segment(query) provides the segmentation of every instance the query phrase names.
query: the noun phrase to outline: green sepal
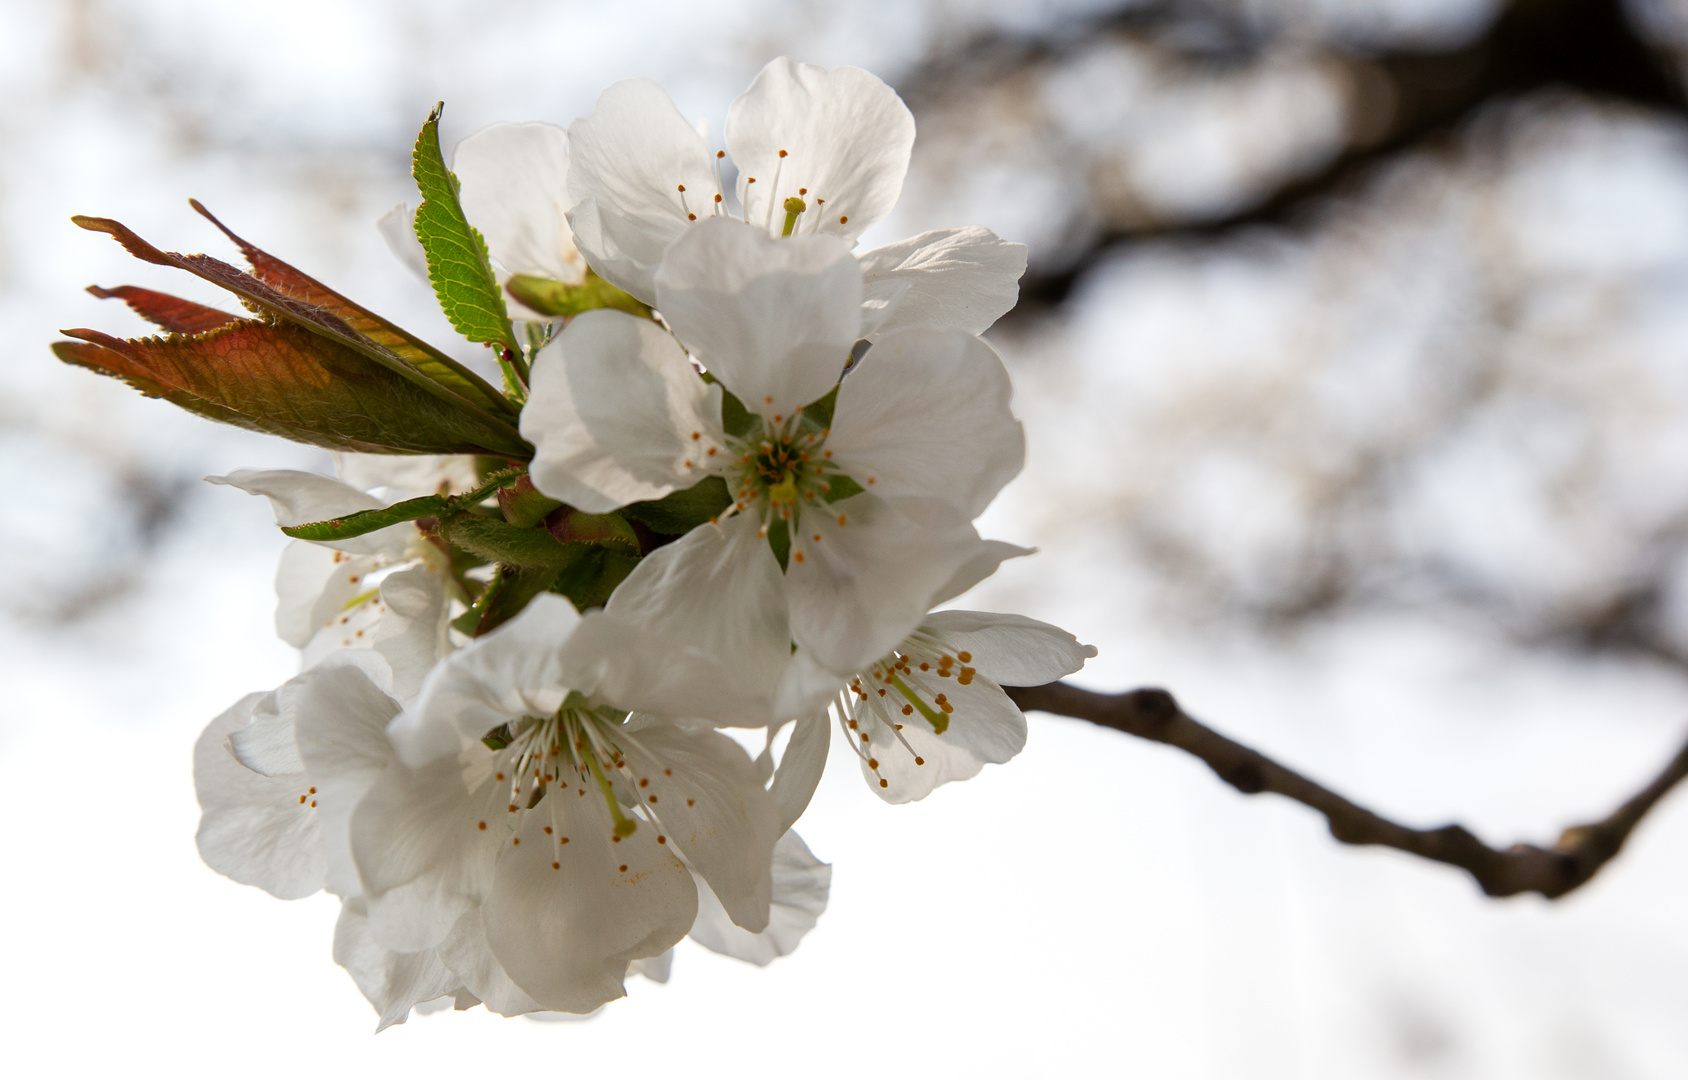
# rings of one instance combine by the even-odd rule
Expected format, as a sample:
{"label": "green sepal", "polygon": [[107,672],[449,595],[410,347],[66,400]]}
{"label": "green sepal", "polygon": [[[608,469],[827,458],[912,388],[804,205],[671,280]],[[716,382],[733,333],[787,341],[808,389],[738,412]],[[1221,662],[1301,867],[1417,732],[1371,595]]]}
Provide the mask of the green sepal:
{"label": "green sepal", "polygon": [[[723,386],[721,411],[723,428],[727,435],[740,439],[748,437],[758,424],[759,418],[744,407],[740,400]],[[706,381],[716,382],[706,376]]]}
{"label": "green sepal", "polygon": [[717,517],[732,504],[732,498],[724,477],[712,476],[687,489],[678,490],[659,500],[634,503],[622,508],[620,513],[658,533],[670,536],[681,535]]}
{"label": "green sepal", "polygon": [[567,547],[558,541],[543,527],[518,528],[500,518],[463,514],[440,521],[440,534],[453,544],[490,561],[496,561],[507,567],[554,571],[567,563],[570,557]]}
{"label": "green sepal", "polygon": [[484,635],[515,616],[555,578],[554,571],[547,569],[524,569],[502,565],[473,606],[451,623],[453,627],[472,637]]}
{"label": "green sepal", "polygon": [[580,544],[568,546],[573,554],[571,562],[559,572],[550,586],[550,591],[564,595],[580,610],[605,606],[614,590],[632,571],[639,561],[638,556],[622,549],[619,545]]}
{"label": "green sepal", "polygon": [[768,525],[766,538],[783,572],[787,569],[790,549],[790,539],[788,523],[782,519],[776,519]]}
{"label": "green sepal", "polygon": [[637,535],[631,525],[619,513],[591,514],[571,508],[564,508],[547,518],[546,527],[556,540],[565,544],[619,544],[637,556],[640,549]]}
{"label": "green sepal", "polygon": [[520,528],[532,527],[541,523],[549,515],[563,505],[560,501],[544,495],[536,490],[529,476],[523,475],[513,484],[499,489],[497,495],[499,504],[507,521]]}
{"label": "green sepal", "polygon": [[841,474],[833,474],[825,478],[830,488],[824,493],[824,500],[830,504],[864,492],[865,488],[849,476]]}
{"label": "green sepal", "polygon": [[414,230],[426,254],[429,277],[443,311],[455,329],[468,340],[510,349],[519,373],[526,377],[521,360],[521,346],[513,331],[482,235],[469,223],[460,205],[458,180],[446,166],[437,130],[444,105],[441,101],[430,114],[420,132],[413,153],[413,174],[423,199],[414,218]]}
{"label": "green sepal", "polygon": [[802,414],[804,420],[812,424],[816,430],[828,429],[831,425],[840,385],[835,385],[825,395],[804,407]]}
{"label": "green sepal", "polygon": [[505,287],[512,297],[539,314],[555,317],[570,317],[589,310],[606,309],[617,310],[642,318],[650,318],[651,308],[589,271],[581,284],[572,286],[560,281],[534,275],[516,274],[507,279]]}

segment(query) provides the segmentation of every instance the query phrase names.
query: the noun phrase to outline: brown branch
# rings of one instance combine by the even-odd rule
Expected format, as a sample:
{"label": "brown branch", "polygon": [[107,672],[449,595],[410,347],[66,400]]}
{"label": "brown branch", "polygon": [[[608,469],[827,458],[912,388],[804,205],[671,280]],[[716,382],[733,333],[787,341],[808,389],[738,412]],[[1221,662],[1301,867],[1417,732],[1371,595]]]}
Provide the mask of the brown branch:
{"label": "brown branch", "polygon": [[1502,851],[1487,846],[1462,825],[1450,825],[1428,830],[1413,829],[1381,817],[1257,752],[1216,732],[1188,716],[1166,690],[1147,688],[1114,695],[1100,694],[1059,682],[1035,687],[1009,687],[1007,692],[1023,710],[1038,710],[1084,720],[1145,739],[1174,746],[1202,760],[1223,780],[1247,795],[1274,791],[1323,813],[1333,837],[1344,844],[1385,846],[1467,870],[1486,894],[1498,898],[1532,891],[1553,900],[1587,883],[1619,850],[1642,817],[1688,774],[1688,745],[1684,746],[1654,780],[1605,819],[1565,830],[1551,850],[1520,843]]}

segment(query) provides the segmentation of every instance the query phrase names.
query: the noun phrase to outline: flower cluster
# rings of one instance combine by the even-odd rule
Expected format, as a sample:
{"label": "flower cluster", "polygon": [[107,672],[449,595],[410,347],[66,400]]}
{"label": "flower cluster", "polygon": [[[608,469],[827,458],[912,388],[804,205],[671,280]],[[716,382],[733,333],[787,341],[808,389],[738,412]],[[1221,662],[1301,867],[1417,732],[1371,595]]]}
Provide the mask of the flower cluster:
{"label": "flower cluster", "polygon": [[[172,334],[133,342],[75,330],[59,354],[210,416],[335,448],[340,479],[287,471],[242,471],[213,480],[265,496],[290,537],[277,574],[277,633],[303,651],[303,672],[273,691],[246,697],[208,726],[195,751],[202,857],[219,872],[287,899],[327,889],[343,902],[332,950],[388,1025],[441,998],[502,1013],[589,1012],[622,995],[629,971],[662,980],[681,938],[760,965],[791,951],[825,908],[831,872],[791,829],[808,805],[837,732],[876,796],[897,804],[1011,759],[1026,742],[1026,721],[1001,686],[1042,684],[1075,671],[1095,652],[1058,628],[1017,615],[940,609],[1025,549],[981,538],[973,523],[1024,461],[1007,370],[979,335],[1014,304],[1025,251],[981,228],[942,229],[858,254],[854,241],[893,208],[910,158],[914,120],[895,93],[867,72],[775,60],[728,112],[724,150],[713,150],[654,83],[618,82],[566,130],[547,124],[497,125],[462,141],[446,169],[433,116],[416,150],[423,205],[382,219],[389,241],[433,286],[454,326],[496,350],[503,390],[238,237],[254,272],[157,250],[112,221],[78,219],[116,236],[134,253],[209,277],[266,315],[249,321],[142,290],[111,290]],[[277,372],[367,360],[374,365],[359,398],[309,397]],[[257,349],[270,395],[231,399],[216,375]],[[721,728],[761,730],[759,756]]]}

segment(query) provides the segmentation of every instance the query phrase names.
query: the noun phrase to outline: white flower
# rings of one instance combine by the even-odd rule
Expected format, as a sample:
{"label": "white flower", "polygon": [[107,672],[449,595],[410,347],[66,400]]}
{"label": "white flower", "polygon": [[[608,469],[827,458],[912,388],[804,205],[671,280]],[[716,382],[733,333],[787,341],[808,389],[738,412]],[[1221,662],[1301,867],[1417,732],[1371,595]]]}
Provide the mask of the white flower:
{"label": "white flower", "polygon": [[[612,597],[608,610],[700,647],[732,665],[751,686],[777,685],[795,642],[829,671],[853,672],[876,660],[917,626],[935,592],[981,550],[970,523],[1023,464],[1023,432],[1011,413],[1008,372],[988,345],[967,333],[903,330],[884,336],[838,384],[856,332],[862,274],[841,241],[824,235],[774,239],[731,222],[702,223],[673,245],[657,278],[659,306],[682,345],[652,322],[612,312],[586,312],[538,355],[520,430],[537,447],[530,471],[537,489],[589,512],[603,512],[722,476],[735,500],[727,516],[647,555]],[[723,385],[749,410],[739,431],[727,432],[721,410]],[[836,385],[830,421],[803,414]],[[772,546],[782,532],[790,548],[784,573]],[[706,385],[692,367],[687,348],[719,383]]]}
{"label": "white flower", "polygon": [[399,707],[380,689],[391,680],[385,664],[374,652],[348,650],[267,694],[251,694],[209,724],[195,746],[194,777],[203,815],[196,839],[203,859],[210,867],[241,883],[255,885],[283,899],[301,898],[325,887],[341,896],[343,905],[334,940],[334,959],[348,970],[380,1016],[377,1031],[404,1020],[414,1005],[448,994],[469,997],[461,979],[444,967],[433,950],[401,954],[376,943],[368,933],[366,913],[351,859],[346,826],[352,805],[395,757],[383,729]]}
{"label": "white flower", "polygon": [[[462,1009],[481,1001],[504,1016],[546,1009],[511,979],[491,949],[479,905],[459,915],[434,947],[396,949],[379,939],[369,923],[369,907],[352,855],[350,826],[354,809],[390,770],[413,782],[417,775],[401,762],[386,732],[401,708],[385,691],[391,676],[374,652],[348,650],[265,695],[250,695],[210,724],[195,747],[195,780],[203,811],[198,841],[205,862],[227,876],[291,900],[327,887],[344,901],[333,952],[380,1014],[380,1028],[403,1021],[412,1006],[450,993]],[[760,963],[789,952],[824,908],[830,868],[814,859],[794,833],[787,833],[772,851],[767,928],[756,934],[732,923],[694,858],[694,882],[702,901],[692,931],[708,947]],[[640,740],[642,748],[622,758],[636,763],[658,743],[693,755],[661,766],[680,775],[642,789],[628,784],[627,798],[671,791],[702,758],[744,756],[712,732],[653,733]],[[665,688],[649,662],[626,664],[609,655],[621,637],[573,651],[572,658],[591,677],[627,681],[657,687],[655,701],[684,693],[701,668],[681,658],[678,681]],[[772,792],[759,797],[775,809],[757,820],[766,827],[784,829],[802,810],[818,776],[783,765]],[[686,811],[655,813],[659,804],[647,801],[645,815],[625,814],[648,829],[679,824],[673,843],[680,845]],[[813,761],[814,728],[804,725],[793,739],[788,759]],[[567,624],[573,615],[565,600],[546,597],[538,621]],[[734,866],[723,875],[710,841],[692,841],[732,897]],[[660,981],[668,963],[660,953],[635,962],[633,969]],[[716,801],[701,818],[712,829],[732,822]],[[738,838],[770,858],[755,823]],[[545,666],[543,635],[523,659]],[[462,775],[444,780],[443,794],[463,794]],[[489,660],[494,668],[513,657],[507,647]],[[619,853],[637,847],[630,839],[611,842]],[[483,744],[477,744],[479,757],[496,760]],[[509,840],[511,824],[501,820],[499,831]],[[519,632],[500,631],[505,646]]]}
{"label": "white flower", "polygon": [[[303,651],[302,663],[307,669],[343,648],[371,648],[382,654],[394,672],[394,691],[402,700],[414,696],[428,670],[450,649],[448,622],[451,600],[459,594],[446,554],[423,537],[414,523],[405,522],[353,539],[332,542],[292,541],[283,551],[276,577],[278,636]],[[207,480],[270,498],[278,525],[289,526],[329,519],[387,505],[361,488],[380,489],[391,501],[473,486],[473,460],[461,457],[402,457],[338,454],[337,465],[351,483],[293,470],[243,470]]]}
{"label": "white flower", "polygon": [[[600,612],[582,620],[562,597],[541,593],[518,618],[453,654],[432,674],[419,700],[387,730],[403,762],[385,771],[358,803],[351,820],[351,842],[375,940],[402,951],[435,948],[475,995],[500,1012],[508,1005],[585,1013],[620,995],[629,961],[660,955],[690,930],[698,912],[694,872],[708,883],[736,924],[755,932],[768,926],[778,811],[742,748],[710,727],[626,711],[637,707],[672,716],[691,708],[729,708],[732,692],[711,660],[694,652],[660,651],[643,635]],[[498,969],[472,970],[463,957],[483,941]]]}
{"label": "white flower", "polygon": [[[501,283],[513,275],[532,275],[574,286],[584,282],[588,265],[578,251],[565,214],[568,208],[568,135],[561,127],[545,123],[497,124],[486,127],[462,140],[453,151],[452,168],[460,183],[459,200],[467,220],[482,234]],[[425,283],[429,280],[426,256],[414,232],[414,210],[402,204],[383,216],[377,224],[391,251]],[[517,318],[545,319],[506,295],[506,303]]]}
{"label": "white flower", "polygon": [[891,803],[921,799],[942,783],[974,777],[986,763],[1005,763],[1023,748],[1026,738],[1026,720],[1001,685],[1041,685],[1077,671],[1096,651],[1055,626],[1016,615],[949,610],[931,613],[892,653],[856,674],[838,696],[833,710],[872,790]]}
{"label": "white flower", "polygon": [[[602,93],[593,112],[570,126],[569,219],[579,249],[599,275],[646,303],[657,302],[656,273],[668,246],[696,222],[735,215],[721,184],[721,161],[729,152],[738,171],[736,218],[775,236],[828,234],[850,243],[890,212],[900,193],[914,138],[914,118],[892,89],[866,71],[850,67],[826,69],[781,58],[768,64],[730,108],[725,130],[726,151],[713,152],[657,85],[644,79],[616,83]],[[980,333],[1014,305],[1027,254],[1024,245],[1006,243],[984,228],[938,230],[864,254],[863,307],[855,338],[905,325]]]}

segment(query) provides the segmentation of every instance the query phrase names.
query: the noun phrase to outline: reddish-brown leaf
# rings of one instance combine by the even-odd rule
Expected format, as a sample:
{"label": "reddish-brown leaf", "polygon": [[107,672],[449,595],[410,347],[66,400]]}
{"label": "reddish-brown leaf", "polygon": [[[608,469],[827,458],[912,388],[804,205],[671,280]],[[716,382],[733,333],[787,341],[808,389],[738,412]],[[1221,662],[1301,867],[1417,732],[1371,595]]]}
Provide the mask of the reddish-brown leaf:
{"label": "reddish-brown leaf", "polygon": [[234,233],[194,198],[189,204],[234,243],[252,266],[255,276],[290,298],[333,313],[351,329],[391,351],[396,356],[478,404],[497,411],[507,410],[508,402],[499,393],[464,366],[438,350],[287,263],[261,249]]}
{"label": "reddish-brown leaf", "polygon": [[429,393],[359,352],[293,324],[243,320],[202,335],[120,339],[89,329],[63,331],[86,345],[58,342],[54,350],[63,360],[124,379],[143,393],[164,398],[204,416],[330,448],[376,452],[469,453],[525,458],[532,452],[523,442],[509,440],[502,425],[491,424]]}
{"label": "reddish-brown leaf", "polygon": [[88,286],[87,291],[97,297],[121,299],[140,316],[168,331],[189,335],[201,333],[238,321],[239,317],[207,306],[156,291],[126,285],[108,289],[98,286]]}
{"label": "reddish-brown leaf", "polygon": [[357,331],[335,312],[292,297],[264,281],[229,264],[203,254],[185,255],[159,250],[116,220],[78,215],[71,218],[79,227],[110,234],[132,255],[150,263],[186,270],[241,297],[249,306],[368,357],[437,399],[478,415],[485,423],[504,427],[508,437],[501,440],[505,445],[522,444],[510,417],[510,405],[500,397],[501,406],[496,412],[433,378],[387,348]]}

